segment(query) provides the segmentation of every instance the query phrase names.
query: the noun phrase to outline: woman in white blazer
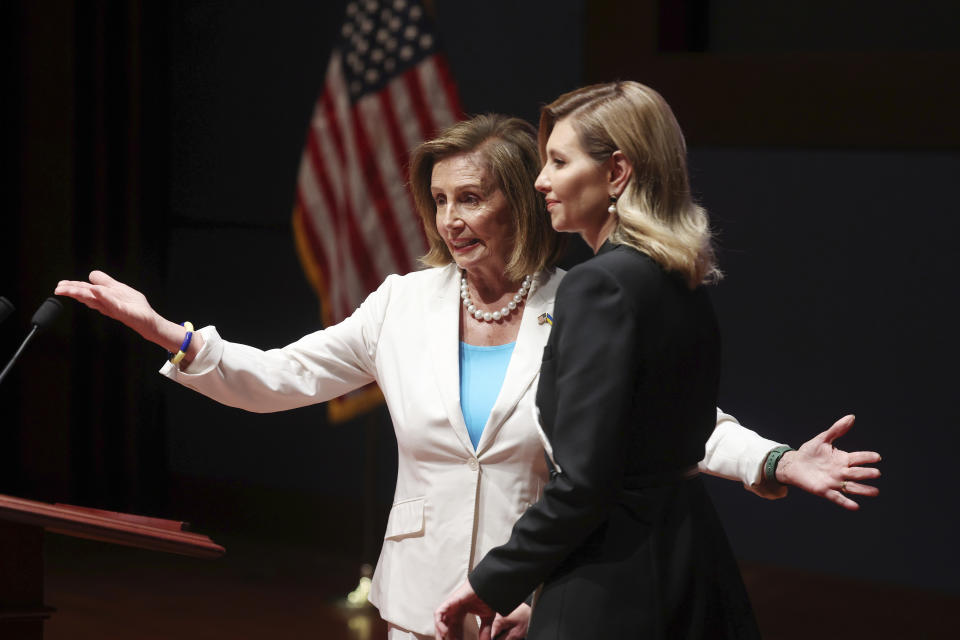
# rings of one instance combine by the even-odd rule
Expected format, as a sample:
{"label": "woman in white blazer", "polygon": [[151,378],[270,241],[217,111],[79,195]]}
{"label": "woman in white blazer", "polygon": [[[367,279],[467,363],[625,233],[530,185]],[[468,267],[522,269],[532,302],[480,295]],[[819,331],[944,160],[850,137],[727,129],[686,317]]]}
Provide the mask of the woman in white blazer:
{"label": "woman in white blazer", "polygon": [[[534,131],[526,121],[502,116],[480,116],[456,125],[414,151],[411,163],[411,184],[431,248],[423,260],[430,268],[402,276],[390,275],[347,320],[279,349],[266,351],[223,340],[212,325],[199,330],[186,342],[187,328],[160,317],[140,293],[99,271],[90,274],[90,282],[62,281],[55,290],[121,322],[177,355],[160,370],[162,374],[222,403],[256,412],[280,411],[328,400],[374,381],[381,387],[399,443],[397,488],[369,598],[389,625],[389,638],[433,637],[433,610],[488,550],[508,540],[513,522],[538,499],[547,475],[543,446],[533,419],[536,383],[561,270],[553,268],[561,247],[533,184],[540,167]],[[828,456],[829,442],[850,427],[847,419],[786,457],[776,478],[762,472],[769,453],[779,445],[743,427],[718,409],[716,428],[706,445],[702,471],[740,481],[750,490],[767,498],[784,496],[787,482],[822,495],[848,467],[847,454]],[[495,375],[493,399],[469,425],[464,407],[474,390],[462,386],[464,348],[509,348],[501,378]],[[498,622],[498,628],[522,638],[529,607],[523,604],[513,616]]]}

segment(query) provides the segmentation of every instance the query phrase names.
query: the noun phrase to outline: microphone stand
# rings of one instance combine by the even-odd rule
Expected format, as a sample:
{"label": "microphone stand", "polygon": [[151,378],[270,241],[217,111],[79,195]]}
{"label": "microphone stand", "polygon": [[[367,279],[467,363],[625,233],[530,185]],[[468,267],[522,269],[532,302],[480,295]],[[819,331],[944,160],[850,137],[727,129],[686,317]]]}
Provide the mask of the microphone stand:
{"label": "microphone stand", "polygon": [[0,374],[0,384],[1,384],[27,345],[32,339],[39,329],[38,325],[33,325],[27,336],[14,355]]}
{"label": "microphone stand", "polygon": [[19,348],[0,374],[0,385],[3,382],[12,367],[26,347],[40,329],[50,326],[62,310],[62,304],[54,297],[48,297],[41,305],[35,313],[31,321],[32,326],[27,336],[21,344]]}

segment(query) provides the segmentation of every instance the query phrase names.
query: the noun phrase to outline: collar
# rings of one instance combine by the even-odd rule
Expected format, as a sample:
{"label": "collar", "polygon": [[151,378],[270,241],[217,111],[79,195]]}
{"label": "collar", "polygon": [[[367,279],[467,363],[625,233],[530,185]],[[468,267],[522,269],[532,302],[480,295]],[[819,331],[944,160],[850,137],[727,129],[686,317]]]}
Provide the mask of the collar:
{"label": "collar", "polygon": [[598,256],[607,253],[616,249],[619,245],[612,242],[608,239],[603,243],[599,249],[596,254]]}

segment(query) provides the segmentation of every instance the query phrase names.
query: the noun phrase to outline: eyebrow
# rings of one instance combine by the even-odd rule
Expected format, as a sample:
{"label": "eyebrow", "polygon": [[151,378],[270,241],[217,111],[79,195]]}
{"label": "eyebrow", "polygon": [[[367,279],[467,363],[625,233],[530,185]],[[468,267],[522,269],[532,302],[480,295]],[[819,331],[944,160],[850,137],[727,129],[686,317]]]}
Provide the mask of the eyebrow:
{"label": "eyebrow", "polygon": [[[476,182],[472,182],[463,184],[457,185],[453,188],[454,193],[468,190],[475,190],[481,193],[485,193],[482,183]],[[431,192],[435,192],[439,191],[439,188],[435,187],[431,183]]]}

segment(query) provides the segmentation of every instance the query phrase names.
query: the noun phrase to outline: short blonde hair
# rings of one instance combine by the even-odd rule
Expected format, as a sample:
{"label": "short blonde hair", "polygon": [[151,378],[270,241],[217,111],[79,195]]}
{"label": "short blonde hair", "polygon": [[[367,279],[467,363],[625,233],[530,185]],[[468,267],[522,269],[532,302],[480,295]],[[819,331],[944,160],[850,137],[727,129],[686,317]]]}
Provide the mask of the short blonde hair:
{"label": "short blonde hair", "polygon": [[553,230],[543,199],[535,189],[534,183],[539,171],[539,161],[534,128],[524,120],[497,114],[484,114],[455,124],[440,133],[438,137],[421,144],[412,152],[410,166],[410,188],[428,240],[429,251],[419,260],[429,266],[443,266],[454,261],[436,227],[436,207],[431,190],[433,166],[439,161],[460,154],[478,152],[488,177],[492,178],[507,200],[516,224],[513,248],[506,267],[506,275],[515,280],[554,265],[560,256],[561,237]]}
{"label": "short blonde hair", "polygon": [[547,140],[557,121],[568,118],[584,150],[598,162],[604,162],[617,150],[623,153],[633,168],[633,174],[617,202],[618,220],[610,238],[612,242],[631,246],[647,254],[664,268],[682,274],[691,288],[719,279],[721,275],[716,265],[709,220],[705,210],[694,202],[691,195],[686,160],[686,144],[673,112],[659,93],[637,82],[619,81],[584,87],[563,95],[542,109],[538,137],[540,152],[544,159]]}

